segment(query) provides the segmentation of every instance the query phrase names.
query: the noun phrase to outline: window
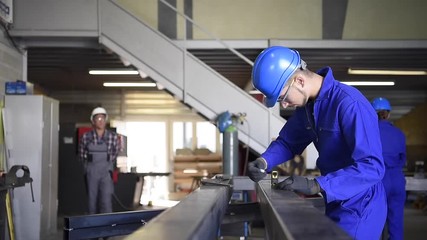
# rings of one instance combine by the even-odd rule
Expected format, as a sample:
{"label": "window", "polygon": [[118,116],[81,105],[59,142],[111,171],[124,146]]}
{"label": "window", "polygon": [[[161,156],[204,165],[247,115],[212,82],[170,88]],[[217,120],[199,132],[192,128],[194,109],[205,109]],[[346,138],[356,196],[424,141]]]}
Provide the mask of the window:
{"label": "window", "polygon": [[217,127],[209,122],[197,122],[196,127],[197,144],[197,148],[206,148],[210,150],[212,152],[216,152],[217,148],[216,146],[217,142],[216,140],[217,138]]}
{"label": "window", "polygon": [[[127,122],[126,127],[128,138],[128,161],[130,162],[130,166],[136,166],[137,172],[169,172],[169,167],[168,165],[166,143],[167,143],[166,126],[166,122]],[[144,187],[141,199],[141,204],[146,204],[150,201],[162,198],[165,199],[168,193],[168,179],[165,177],[144,177]]]}
{"label": "window", "polygon": [[180,149],[187,148],[192,149],[193,143],[192,144],[193,138],[193,126],[192,122],[174,122],[173,125],[173,150]]}

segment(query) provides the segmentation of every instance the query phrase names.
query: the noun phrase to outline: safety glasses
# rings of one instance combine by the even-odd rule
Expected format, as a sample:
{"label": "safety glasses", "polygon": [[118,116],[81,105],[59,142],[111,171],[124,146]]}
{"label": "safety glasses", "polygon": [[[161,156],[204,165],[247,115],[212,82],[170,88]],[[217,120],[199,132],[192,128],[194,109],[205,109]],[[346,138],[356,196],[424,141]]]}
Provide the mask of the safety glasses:
{"label": "safety glasses", "polygon": [[295,78],[294,78],[286,91],[282,96],[279,96],[278,100],[277,98],[277,102],[279,102],[285,106],[287,106],[286,99],[289,93],[291,88],[293,85]]}
{"label": "safety glasses", "polygon": [[99,116],[92,119],[95,121],[98,122],[105,122],[106,121],[106,117],[102,116]]}

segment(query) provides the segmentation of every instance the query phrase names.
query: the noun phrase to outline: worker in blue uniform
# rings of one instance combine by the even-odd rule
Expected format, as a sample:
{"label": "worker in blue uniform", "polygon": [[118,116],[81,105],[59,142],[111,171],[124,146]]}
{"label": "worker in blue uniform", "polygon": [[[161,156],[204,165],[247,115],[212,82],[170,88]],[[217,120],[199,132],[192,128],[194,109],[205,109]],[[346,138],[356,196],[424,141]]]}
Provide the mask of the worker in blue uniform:
{"label": "worker in blue uniform", "polygon": [[316,164],[322,175],[313,179],[305,176],[290,176],[275,186],[279,189],[289,190],[308,195],[322,193],[325,203],[325,214],[336,223],[354,239],[379,239],[386,219],[386,198],[382,180],[385,169],[382,154],[382,148],[379,133],[377,116],[369,101],[355,88],[345,85],[334,79],[332,70],[329,66],[321,69],[316,73],[309,70],[297,51],[285,47],[273,46],[262,51],[256,59],[252,73],[253,86],[264,94],[264,100],[267,107],[272,107],[278,102],[285,108],[289,106],[296,107],[295,111],[280,131],[279,135],[257,159],[248,163],[248,176],[256,182],[264,178],[275,166],[284,162],[301,153],[310,143],[314,143],[319,155]]}
{"label": "worker in blue uniform", "polygon": [[106,123],[108,119],[108,115],[105,109],[101,107],[97,107],[92,111],[90,119],[92,123],[93,129],[83,134],[80,140],[79,147],[79,157],[82,162],[83,160],[88,196],[89,214],[104,213],[108,213],[112,212],[112,199],[114,191],[114,187],[112,175],[116,159],[120,150],[120,146],[118,136],[115,132],[106,129]]}
{"label": "worker in blue uniform", "polygon": [[380,133],[382,142],[383,156],[386,168],[384,177],[382,181],[386,191],[388,211],[387,212],[386,224],[387,228],[388,238],[394,240],[403,239],[404,215],[404,207],[406,199],[406,193],[405,188],[406,182],[404,174],[402,169],[405,165],[406,159],[406,140],[405,136],[401,130],[388,121],[392,109],[388,100],[382,97],[378,97],[371,102],[378,115]]}

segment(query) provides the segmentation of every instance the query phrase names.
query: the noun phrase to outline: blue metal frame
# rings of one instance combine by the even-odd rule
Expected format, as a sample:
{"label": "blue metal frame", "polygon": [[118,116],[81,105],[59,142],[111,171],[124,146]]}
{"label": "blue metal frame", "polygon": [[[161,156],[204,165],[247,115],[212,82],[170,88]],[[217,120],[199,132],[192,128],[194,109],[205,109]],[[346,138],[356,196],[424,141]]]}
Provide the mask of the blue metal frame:
{"label": "blue metal frame", "polygon": [[124,212],[78,216],[66,217],[64,219],[64,224],[63,239],[68,240],[93,238],[128,235],[132,233],[143,226],[149,221],[165,210],[163,209],[159,209],[155,210],[148,210]]}

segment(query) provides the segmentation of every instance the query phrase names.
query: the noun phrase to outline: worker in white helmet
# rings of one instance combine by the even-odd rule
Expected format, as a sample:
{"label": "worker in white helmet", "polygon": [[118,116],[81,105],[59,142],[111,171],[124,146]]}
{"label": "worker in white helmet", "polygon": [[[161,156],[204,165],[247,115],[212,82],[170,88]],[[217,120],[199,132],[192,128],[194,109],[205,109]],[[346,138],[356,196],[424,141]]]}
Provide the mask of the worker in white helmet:
{"label": "worker in white helmet", "polygon": [[85,133],[81,138],[79,146],[79,158],[83,161],[88,193],[89,214],[104,213],[112,212],[112,197],[114,190],[112,176],[114,165],[120,149],[120,145],[118,141],[118,136],[116,133],[106,129],[106,125],[108,118],[107,111],[101,107],[96,107],[92,112],[90,118],[93,128],[91,131]]}

